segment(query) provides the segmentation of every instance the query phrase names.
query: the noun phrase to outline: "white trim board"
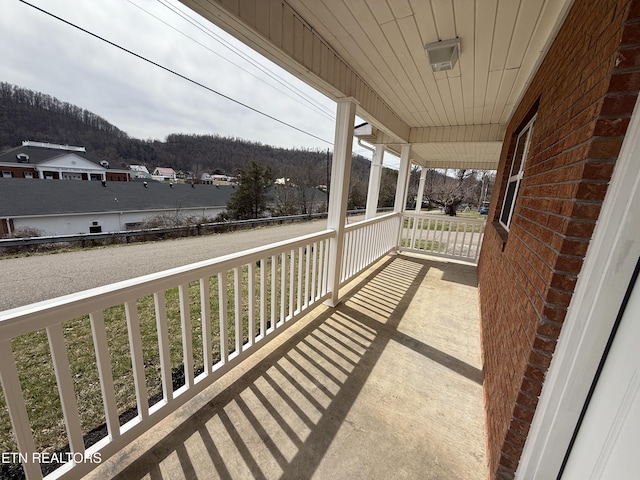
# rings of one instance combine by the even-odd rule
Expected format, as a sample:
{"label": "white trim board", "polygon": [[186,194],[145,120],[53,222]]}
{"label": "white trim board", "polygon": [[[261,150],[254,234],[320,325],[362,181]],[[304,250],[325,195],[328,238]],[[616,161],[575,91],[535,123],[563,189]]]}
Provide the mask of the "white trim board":
{"label": "white trim board", "polygon": [[557,477],[586,399],[640,254],[640,102],[637,101],[599,218],[567,314],[539,401],[515,477],[519,480],[553,479]]}

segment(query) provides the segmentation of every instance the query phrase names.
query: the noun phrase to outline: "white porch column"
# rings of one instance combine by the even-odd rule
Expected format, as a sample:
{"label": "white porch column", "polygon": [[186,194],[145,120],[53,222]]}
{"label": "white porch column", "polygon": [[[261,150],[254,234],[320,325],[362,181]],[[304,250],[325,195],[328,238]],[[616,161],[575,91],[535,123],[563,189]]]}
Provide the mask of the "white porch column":
{"label": "white porch column", "polygon": [[408,180],[410,169],[410,160],[411,144],[402,144],[400,163],[396,188],[396,193],[394,207],[394,212],[401,213],[405,210],[406,200],[406,196],[408,185]]}
{"label": "white porch column", "polygon": [[341,267],[343,250],[345,221],[347,206],[352,155],[352,147],[356,107],[356,101],[352,98],[345,98],[338,100],[337,105],[334,150],[331,174],[331,183],[329,198],[327,228],[335,231],[336,235],[330,241],[329,248],[327,288],[330,296],[326,303],[331,306],[336,306],[339,302],[338,290],[340,283]]}
{"label": "white porch column", "polygon": [[418,213],[421,211],[422,200],[423,198],[426,178],[427,170],[425,167],[421,167],[421,173],[419,183],[419,187],[416,202],[415,212]]}
{"label": "white porch column", "polygon": [[400,251],[400,246],[403,225],[402,218],[402,213],[405,211],[407,191],[409,182],[408,183],[410,168],[410,155],[411,147],[410,143],[405,145],[402,145],[400,163],[396,188],[396,192],[394,206],[394,212],[400,215],[399,230],[398,228],[396,243],[396,253]]}
{"label": "white porch column", "polygon": [[376,144],[374,156],[372,160],[369,179],[367,199],[365,218],[366,219],[374,218],[376,215],[380,189],[383,160],[385,146],[381,144]]}

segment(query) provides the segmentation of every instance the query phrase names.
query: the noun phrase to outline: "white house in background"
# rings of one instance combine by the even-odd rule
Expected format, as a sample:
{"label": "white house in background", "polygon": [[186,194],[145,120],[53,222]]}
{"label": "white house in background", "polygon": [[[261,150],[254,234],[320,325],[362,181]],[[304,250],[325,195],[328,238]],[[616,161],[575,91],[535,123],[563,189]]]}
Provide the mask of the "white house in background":
{"label": "white house in background", "polygon": [[175,182],[177,177],[176,178],[176,173],[172,168],[166,167],[156,167],[156,169],[152,172],[152,176],[154,180],[161,181],[168,181]]}
{"label": "white house in background", "polygon": [[120,231],[137,228],[139,223],[150,217],[162,215],[203,218],[214,218],[226,209],[226,205],[233,189],[230,185],[217,188],[193,188],[186,184],[168,185],[149,181],[146,186],[141,182],[71,182],[39,182],[16,178],[0,178],[0,190],[2,194],[0,205],[0,237],[28,227],[40,230],[45,235],[58,235]]}
{"label": "white house in background", "polygon": [[147,167],[143,165],[130,165],[129,168],[132,171],[138,172],[142,172],[148,174],[150,173]]}
{"label": "white house in background", "polygon": [[87,153],[84,146],[73,146],[31,141],[22,141],[22,146],[0,153],[0,177],[5,178],[61,180],[106,181],[122,181],[126,182],[130,180],[129,171],[111,167],[108,161],[100,158],[91,153]]}

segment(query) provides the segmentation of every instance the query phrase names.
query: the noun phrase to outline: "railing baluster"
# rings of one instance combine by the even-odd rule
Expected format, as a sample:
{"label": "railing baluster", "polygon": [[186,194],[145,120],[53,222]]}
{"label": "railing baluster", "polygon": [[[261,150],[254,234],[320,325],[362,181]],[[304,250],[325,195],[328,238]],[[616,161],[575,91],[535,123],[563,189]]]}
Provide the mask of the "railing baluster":
{"label": "railing baluster", "polygon": [[111,363],[108,344],[103,311],[98,311],[90,314],[90,319],[94,348],[96,359],[96,365],[98,370],[107,429],[109,437],[112,440],[120,435],[120,429]]}
{"label": "railing baluster", "polygon": [[218,275],[218,287],[219,309],[220,344],[220,354],[222,363],[224,364],[228,363],[229,350],[228,349],[228,329],[227,306],[227,272],[220,272]]}
{"label": "railing baluster", "polygon": [[304,253],[302,245],[298,250],[298,261],[297,284],[296,314],[297,313],[301,312],[302,308],[303,283],[303,255]]}
{"label": "railing baluster", "polygon": [[328,276],[329,244],[329,240],[325,240],[321,243],[323,244],[322,253],[322,287],[321,294],[325,296],[328,292]]}
{"label": "railing baluster", "polygon": [[277,295],[277,276],[278,258],[275,254],[271,258],[271,324],[268,332],[274,331],[276,327]]}
{"label": "railing baluster", "polygon": [[[456,254],[456,250],[458,243],[457,244],[458,239],[459,231],[461,224],[457,219],[455,222],[451,219],[450,226],[450,231],[454,224],[456,229],[453,242],[453,250],[451,253],[452,255],[457,256]],[[459,255],[462,256],[462,250]]]}
{"label": "railing baluster", "polygon": [[57,384],[63,414],[71,453],[79,452],[84,453],[84,445],[81,425],[75,393],[65,342],[63,329],[61,324],[56,324],[46,328]]}
{"label": "railing baluster", "polygon": [[317,287],[317,291],[316,298],[320,298],[325,294],[324,283],[324,248],[325,243],[321,241],[318,245],[318,270]]}
{"label": "railing baluster", "polygon": [[292,249],[290,252],[289,271],[289,307],[288,314],[287,318],[292,318],[294,313],[295,291],[296,278],[295,269],[296,263],[295,254],[295,250]]}
{"label": "railing baluster", "polygon": [[210,291],[210,280],[208,276],[207,277],[201,278],[199,283],[200,287],[201,319],[203,344],[203,356],[204,370],[206,374],[210,374],[212,371],[212,361],[213,355],[212,351],[211,330]]}
{"label": "railing baluster", "polygon": [[284,321],[287,302],[286,301],[286,283],[287,269],[286,252],[281,253],[281,260],[280,283],[280,316],[276,325],[278,326]]}
{"label": "railing baluster", "polygon": [[138,414],[141,419],[148,417],[149,413],[147,388],[144,367],[144,362],[139,320],[136,301],[131,302],[125,302],[125,312],[127,321],[129,342],[131,354],[133,376],[134,378],[134,386],[136,393],[136,398]]}
{"label": "railing baluster", "polygon": [[255,343],[255,282],[255,263],[253,262],[248,265],[248,345],[250,346]]}
{"label": "railing baluster", "polygon": [[266,313],[267,305],[266,264],[265,259],[261,259],[260,262],[260,334],[263,340],[266,334],[266,330],[267,312]]}
{"label": "railing baluster", "polygon": [[189,298],[189,284],[181,284],[179,287],[179,294],[180,314],[182,335],[183,353],[183,364],[185,380],[185,385],[191,388],[194,384],[194,369],[193,352],[192,335]]}
{"label": "railing baluster", "polygon": [[12,349],[11,340],[8,340],[0,342],[0,379],[13,431],[20,454],[24,456],[25,461],[22,463],[25,474],[29,480],[36,479],[42,479],[42,473],[39,464],[32,461],[32,454],[37,451],[33,437],[19,378]]}
{"label": "railing baluster", "polygon": [[412,224],[413,228],[411,229],[411,233],[410,246],[411,248],[415,248],[415,237],[416,231],[418,224],[418,219],[415,218],[408,220],[411,221],[413,225]]}
{"label": "railing baluster", "polygon": [[305,264],[304,287],[304,299],[303,306],[304,308],[308,307],[309,303],[309,297],[310,277],[310,273],[312,249],[312,244],[308,244],[305,248]]}
{"label": "railing baluster", "polygon": [[[463,231],[461,243],[460,254],[461,257],[469,257],[471,249],[470,248],[470,243],[466,255],[464,254],[466,242],[466,237],[468,224],[465,223],[463,226]],[[472,225],[472,229],[473,227],[473,223]]]}
{"label": "railing baluster", "polygon": [[241,267],[234,267],[234,320],[235,342],[235,350],[236,354],[241,353],[243,348],[242,316],[242,282]]}
{"label": "railing baluster", "polygon": [[318,297],[318,266],[319,246],[319,242],[314,242],[311,253],[312,257],[311,295],[311,302],[315,302]]}
{"label": "railing baluster", "polygon": [[161,379],[164,395],[164,399],[167,403],[173,399],[173,391],[172,376],[170,356],[170,346],[168,332],[165,292],[154,292],[154,300],[159,351],[161,374]]}

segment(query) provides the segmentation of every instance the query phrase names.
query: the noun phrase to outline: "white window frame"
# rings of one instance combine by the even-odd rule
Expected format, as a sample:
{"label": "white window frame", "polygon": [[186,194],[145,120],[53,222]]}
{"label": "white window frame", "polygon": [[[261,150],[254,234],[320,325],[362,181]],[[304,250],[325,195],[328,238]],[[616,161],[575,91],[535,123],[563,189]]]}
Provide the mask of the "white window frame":
{"label": "white window frame", "polygon": [[11,171],[2,171],[2,178],[12,178],[12,176],[13,176]]}
{"label": "white window frame", "polygon": [[[522,180],[527,159],[536,115],[519,131],[511,163],[509,177],[505,190],[503,202],[499,217],[500,224],[509,232],[509,229],[518,195],[521,180]],[[517,171],[513,171],[519,156],[520,151],[522,152]],[[512,194],[508,195],[510,188],[512,188]]]}

